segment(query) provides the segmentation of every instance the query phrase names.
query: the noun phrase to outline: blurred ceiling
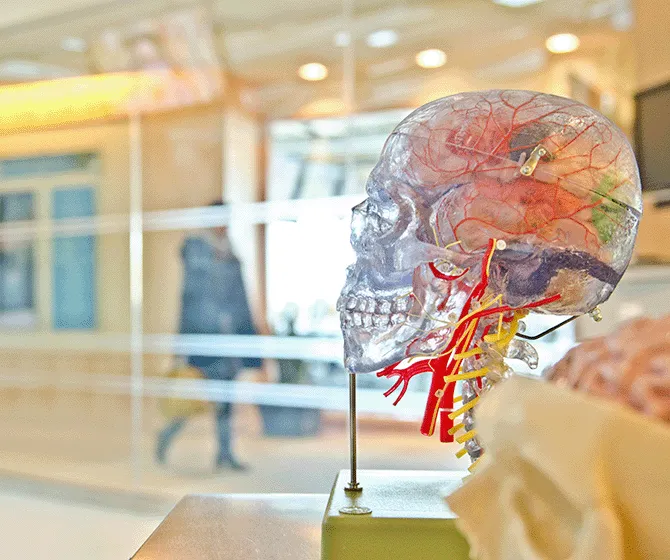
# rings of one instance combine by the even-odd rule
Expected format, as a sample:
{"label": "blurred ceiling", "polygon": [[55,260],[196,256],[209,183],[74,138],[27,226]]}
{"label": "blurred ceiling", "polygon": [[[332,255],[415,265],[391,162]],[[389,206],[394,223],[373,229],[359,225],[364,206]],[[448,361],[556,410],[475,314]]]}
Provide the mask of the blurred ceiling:
{"label": "blurred ceiling", "polygon": [[[212,23],[214,44],[221,64],[246,85],[243,100],[260,110],[275,115],[332,112],[341,104],[344,51],[341,45],[349,40],[355,51],[356,96],[371,106],[405,106],[413,103],[412,92],[428,83],[453,80],[455,75],[467,75],[483,83],[504,83],[516,77],[536,73],[545,67],[550,56],[544,47],[545,38],[553,33],[568,31],[578,34],[581,40],[580,53],[602,54],[613,50],[632,24],[630,0],[545,0],[520,8],[499,5],[490,0],[415,1],[382,0],[355,0],[351,21],[344,19],[342,2],[334,0],[215,0],[200,4],[177,0],[144,0],[108,2],[101,0],[31,0],[5,0],[0,15],[0,80],[12,82],[99,71],[91,47],[106,29],[131,28],[143,19],[151,19],[169,11],[201,6]],[[435,47],[447,52],[447,64],[441,69],[425,70],[413,63],[417,51]],[[329,68],[329,77],[321,83],[308,83],[299,79],[296,72],[300,64],[318,60]],[[365,43],[368,35],[381,29],[391,29],[397,34],[397,43],[386,48],[374,48]],[[63,49],[64,40],[79,39],[89,48]]]}

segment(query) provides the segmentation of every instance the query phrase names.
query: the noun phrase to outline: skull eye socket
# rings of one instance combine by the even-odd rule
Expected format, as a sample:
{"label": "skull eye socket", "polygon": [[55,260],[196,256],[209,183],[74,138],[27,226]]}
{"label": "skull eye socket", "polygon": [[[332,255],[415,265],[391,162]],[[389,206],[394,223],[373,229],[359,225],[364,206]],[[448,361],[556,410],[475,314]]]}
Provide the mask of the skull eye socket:
{"label": "skull eye socket", "polygon": [[391,225],[395,223],[399,220],[400,213],[400,209],[398,205],[387,190],[381,189],[374,193],[374,195],[369,197],[369,202],[371,211],[375,212],[380,218]]}

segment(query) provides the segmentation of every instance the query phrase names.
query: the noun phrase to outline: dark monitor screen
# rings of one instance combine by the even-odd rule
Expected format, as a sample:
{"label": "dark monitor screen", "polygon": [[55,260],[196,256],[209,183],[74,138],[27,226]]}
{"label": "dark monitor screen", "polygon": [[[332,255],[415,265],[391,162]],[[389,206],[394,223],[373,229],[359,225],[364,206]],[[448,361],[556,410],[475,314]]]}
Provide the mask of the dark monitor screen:
{"label": "dark monitor screen", "polygon": [[640,171],[643,190],[656,190],[670,188],[670,83],[639,93],[636,97],[636,117],[635,136],[637,157]]}

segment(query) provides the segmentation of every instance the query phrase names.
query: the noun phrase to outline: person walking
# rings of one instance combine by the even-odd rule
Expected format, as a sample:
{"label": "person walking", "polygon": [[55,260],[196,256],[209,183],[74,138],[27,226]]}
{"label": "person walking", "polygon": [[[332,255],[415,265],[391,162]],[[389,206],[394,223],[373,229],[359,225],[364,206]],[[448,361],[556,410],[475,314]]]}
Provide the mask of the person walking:
{"label": "person walking", "polygon": [[[240,262],[233,252],[225,227],[216,227],[201,234],[190,236],[184,242],[181,252],[184,269],[180,325],[179,334],[232,334],[251,335],[256,334],[243,281]],[[187,364],[200,370],[206,379],[233,381],[244,367],[261,368],[261,360],[257,358],[239,358],[195,355],[186,357]],[[248,466],[239,461],[233,450],[232,433],[232,402],[217,402],[215,406],[215,417],[218,448],[216,459],[216,468],[230,468],[234,470],[245,470]],[[186,424],[188,417],[174,417],[160,432],[157,440],[156,455],[158,463],[165,464],[171,443]],[[225,203],[217,200],[210,205],[220,207]]]}

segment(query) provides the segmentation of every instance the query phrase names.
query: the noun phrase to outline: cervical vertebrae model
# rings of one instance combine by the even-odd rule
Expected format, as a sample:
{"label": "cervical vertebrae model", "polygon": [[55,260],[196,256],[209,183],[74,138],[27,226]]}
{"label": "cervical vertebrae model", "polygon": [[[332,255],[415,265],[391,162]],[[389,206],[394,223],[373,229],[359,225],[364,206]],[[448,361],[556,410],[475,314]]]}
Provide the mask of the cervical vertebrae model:
{"label": "cervical vertebrae model", "polygon": [[[439,420],[442,441],[457,440],[474,461],[482,454],[474,423],[474,409],[480,394],[510,373],[505,358],[522,359],[531,367],[537,366],[537,354],[529,344],[514,337],[528,311],[571,316],[590,312],[610,295],[629,263],[641,210],[640,183],[634,156],[624,134],[594,110],[572,100],[533,92],[504,90],[459,94],[429,103],[412,113],[392,132],[366,186],[368,198],[353,210],[351,243],[357,255],[338,303],[345,342],[345,365],[350,372],[397,378],[386,394],[399,390],[398,403],[413,376],[424,373],[432,377],[421,432],[431,436]],[[462,394],[454,399],[456,381],[462,381]]]}

